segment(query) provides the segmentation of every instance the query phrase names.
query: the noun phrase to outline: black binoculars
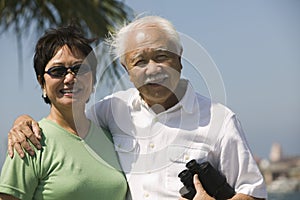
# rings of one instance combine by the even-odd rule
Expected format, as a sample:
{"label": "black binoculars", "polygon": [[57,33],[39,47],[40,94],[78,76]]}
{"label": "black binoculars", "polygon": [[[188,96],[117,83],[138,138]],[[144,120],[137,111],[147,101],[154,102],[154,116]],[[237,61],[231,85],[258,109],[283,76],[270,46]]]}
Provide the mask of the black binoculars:
{"label": "black binoculars", "polygon": [[197,163],[196,160],[190,160],[186,165],[187,169],[184,170],[178,174],[179,179],[184,185],[179,191],[182,197],[192,200],[196,193],[193,181],[193,176],[198,173],[198,177],[203,187],[208,194],[213,197],[217,200],[224,200],[232,198],[235,194],[234,190],[227,182],[225,177],[220,172],[213,168],[209,162],[204,162],[200,164]]}

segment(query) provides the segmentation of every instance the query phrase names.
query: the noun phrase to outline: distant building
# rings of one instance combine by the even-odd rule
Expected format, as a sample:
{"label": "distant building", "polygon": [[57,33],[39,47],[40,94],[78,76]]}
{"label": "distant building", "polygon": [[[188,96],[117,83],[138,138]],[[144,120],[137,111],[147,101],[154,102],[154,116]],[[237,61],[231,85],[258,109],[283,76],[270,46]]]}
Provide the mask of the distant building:
{"label": "distant building", "polygon": [[278,143],[274,143],[271,148],[269,160],[264,159],[259,161],[259,166],[264,177],[266,182],[267,186],[269,192],[281,192],[300,191],[300,156],[283,156],[282,149],[281,145]]}
{"label": "distant building", "polygon": [[273,145],[272,145],[269,157],[269,160],[272,162],[276,162],[282,160],[282,148],[280,144],[278,143],[273,143]]}

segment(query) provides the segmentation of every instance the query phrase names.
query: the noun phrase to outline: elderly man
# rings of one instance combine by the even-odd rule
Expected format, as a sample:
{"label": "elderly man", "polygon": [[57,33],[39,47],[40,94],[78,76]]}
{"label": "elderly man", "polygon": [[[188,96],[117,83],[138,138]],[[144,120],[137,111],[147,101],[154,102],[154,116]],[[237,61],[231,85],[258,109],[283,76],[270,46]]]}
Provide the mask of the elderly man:
{"label": "elderly man", "polygon": [[[182,62],[181,64],[182,47],[178,33],[169,21],[157,16],[147,16],[135,20],[122,28],[114,35],[111,41],[116,56],[127,71],[131,82],[137,87],[115,93],[96,103],[87,113],[90,119],[111,132],[119,158],[130,188],[132,199],[180,199],[179,189],[183,186],[177,175],[185,168],[185,164],[193,158],[200,163],[208,161],[219,171],[226,176],[227,181],[234,189],[236,193],[231,199],[264,199],[267,195],[264,180],[251,153],[236,115],[228,108],[196,93],[188,80],[181,79]],[[23,132],[35,143],[39,143],[28,128],[23,128],[26,123],[34,129],[39,130],[35,122],[28,116],[22,116],[16,122],[9,135],[9,148],[11,155],[13,146],[21,153],[21,145],[30,152],[30,148],[24,139]],[[202,188],[197,186],[197,199],[213,199]],[[196,185],[200,184],[195,180]]]}

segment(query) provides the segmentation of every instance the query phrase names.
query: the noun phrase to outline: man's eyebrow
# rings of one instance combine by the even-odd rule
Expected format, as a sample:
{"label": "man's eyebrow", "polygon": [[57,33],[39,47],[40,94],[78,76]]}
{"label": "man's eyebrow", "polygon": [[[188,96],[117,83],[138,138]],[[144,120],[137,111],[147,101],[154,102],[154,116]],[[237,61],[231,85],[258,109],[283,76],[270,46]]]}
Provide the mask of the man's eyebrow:
{"label": "man's eyebrow", "polygon": [[157,47],[159,48],[155,48],[155,51],[168,51],[170,50],[166,50],[168,49],[161,47]]}
{"label": "man's eyebrow", "polygon": [[131,56],[129,60],[132,62],[133,61],[137,59],[142,57],[141,53],[137,53],[135,54],[132,56]]}
{"label": "man's eyebrow", "polygon": [[[142,58],[143,58],[143,54],[148,52],[147,51],[146,49],[143,50],[138,52],[132,55],[129,60],[131,61],[129,62],[131,62],[137,59]],[[154,52],[171,52],[166,48],[162,47],[158,47],[156,48],[152,48],[150,49]]]}
{"label": "man's eyebrow", "polygon": [[168,53],[169,54],[170,53],[177,54],[177,53],[166,48],[157,48],[156,47],[155,52],[162,53]]}

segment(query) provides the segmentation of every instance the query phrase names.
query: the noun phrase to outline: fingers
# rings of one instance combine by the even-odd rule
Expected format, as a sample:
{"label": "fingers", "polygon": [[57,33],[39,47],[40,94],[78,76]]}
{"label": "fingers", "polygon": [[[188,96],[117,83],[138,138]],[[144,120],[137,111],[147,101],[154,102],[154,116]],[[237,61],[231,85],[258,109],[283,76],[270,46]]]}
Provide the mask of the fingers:
{"label": "fingers", "polygon": [[[193,200],[214,200],[214,198],[213,198],[207,194],[200,181],[197,174],[196,173],[193,177],[193,181],[196,192],[196,194],[193,198]],[[179,200],[187,200],[186,198],[180,197]]]}
{"label": "fingers", "polygon": [[188,200],[186,198],[180,197],[179,200]]}
{"label": "fingers", "polygon": [[[35,121],[31,121],[31,124],[32,130],[36,138],[39,140],[41,139],[41,130],[37,122]],[[33,142],[32,139],[31,141]]]}
{"label": "fingers", "polygon": [[192,199],[195,200],[211,200],[215,199],[213,198],[207,194],[200,181],[197,174],[195,174],[193,178],[193,180],[194,186],[196,190],[196,194],[194,198]]}
{"label": "fingers", "polygon": [[8,153],[11,158],[14,156],[13,146],[13,142],[11,137],[12,137],[10,133],[8,136]]}
{"label": "fingers", "polygon": [[25,156],[22,148],[20,144],[22,143],[18,142],[21,140],[17,137],[16,136],[17,134],[16,133],[12,134],[13,132],[13,130],[11,130],[8,136],[8,148],[9,156],[12,158],[14,155],[14,150],[12,149],[15,149],[17,153],[18,153],[21,158],[25,158],[23,157]]}
{"label": "fingers", "polygon": [[9,134],[12,142],[11,141],[10,146],[12,146],[20,156],[22,159],[24,156],[24,150],[29,153],[29,154],[33,156],[35,153],[33,149],[28,142],[24,133],[20,130],[19,130],[12,128]]}
{"label": "fingers", "polygon": [[203,192],[204,191],[205,192],[204,188],[203,188],[201,183],[198,177],[198,174],[195,174],[193,178],[193,182],[196,190],[196,192]]}
{"label": "fingers", "polygon": [[[27,138],[31,141],[31,142],[37,149],[41,149],[41,145],[39,140],[37,139],[35,135],[32,135]],[[27,142],[25,143],[24,141],[24,146],[22,143],[22,147],[26,149],[28,148],[26,148],[27,146],[29,143]],[[25,146],[26,144],[26,147]]]}
{"label": "fingers", "polygon": [[40,132],[40,128],[39,128],[37,123],[32,121],[21,121],[21,122],[13,126],[8,135],[8,152],[10,157],[14,157],[14,153],[13,149],[15,149],[22,159],[24,156],[24,150],[33,156],[35,153],[33,149],[27,140],[27,137],[39,150],[41,147],[39,140],[36,137],[31,128],[33,126],[30,124],[34,124],[35,130],[36,132]]}
{"label": "fingers", "polygon": [[[16,143],[15,145],[15,149],[16,149],[18,153],[22,151],[23,152],[22,148],[32,156],[36,153],[34,152],[33,148],[30,145],[26,138],[27,137],[26,135],[24,136],[23,132],[18,132],[19,138],[19,143]],[[21,156],[20,153],[19,155]],[[29,137],[31,137],[30,135]],[[19,147],[20,145],[20,149]]]}
{"label": "fingers", "polygon": [[[41,130],[37,122],[33,120],[28,120],[30,121],[26,121],[26,125],[20,124],[20,127],[26,138],[28,138],[31,142],[37,149],[41,149],[41,145],[39,141],[41,138]],[[22,145],[22,147],[26,149],[28,143],[24,143],[25,146],[26,144],[26,147]]]}
{"label": "fingers", "polygon": [[14,148],[18,154],[21,158],[24,158],[25,156],[24,152],[20,144],[18,143],[17,142],[14,146]]}

